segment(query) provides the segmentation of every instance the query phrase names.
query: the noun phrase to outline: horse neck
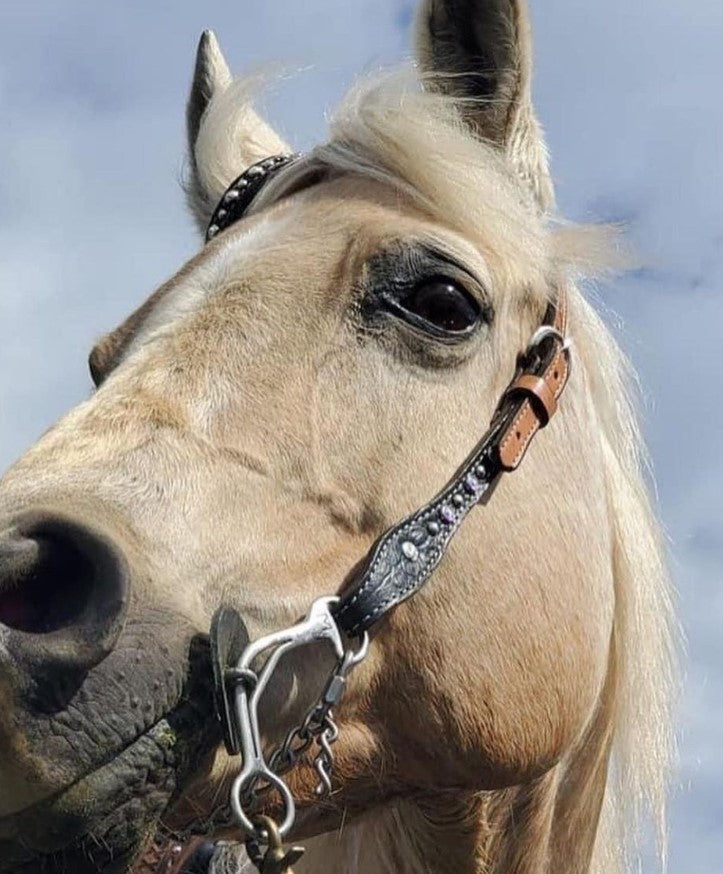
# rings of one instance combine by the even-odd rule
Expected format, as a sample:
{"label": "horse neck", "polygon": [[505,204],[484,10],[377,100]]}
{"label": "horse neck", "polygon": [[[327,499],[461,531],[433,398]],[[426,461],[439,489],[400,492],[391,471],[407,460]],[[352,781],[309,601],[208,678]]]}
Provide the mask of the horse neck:
{"label": "horse neck", "polygon": [[306,842],[307,853],[294,869],[297,874],[514,874],[582,874],[589,870],[592,842],[584,837],[595,838],[587,823],[572,817],[581,828],[576,840],[572,828],[557,826],[556,805],[559,794],[560,780],[556,769],[531,785],[503,791],[440,797],[429,796],[413,801],[403,801],[366,815],[354,823]]}
{"label": "horse neck", "polygon": [[306,843],[308,852],[294,870],[299,874],[418,874],[470,874],[479,870],[474,864],[479,836],[478,831],[477,800],[473,797],[443,795],[435,799],[431,796],[393,803],[364,815],[351,824],[345,824],[337,831],[322,835]]}
{"label": "horse neck", "polygon": [[565,759],[541,776],[524,785],[496,791],[432,793],[397,802],[371,812],[335,831],[307,841],[307,854],[295,868],[297,874],[493,874],[585,874],[603,869],[593,862],[599,820],[606,788],[614,722],[614,674],[612,670],[587,729]]}

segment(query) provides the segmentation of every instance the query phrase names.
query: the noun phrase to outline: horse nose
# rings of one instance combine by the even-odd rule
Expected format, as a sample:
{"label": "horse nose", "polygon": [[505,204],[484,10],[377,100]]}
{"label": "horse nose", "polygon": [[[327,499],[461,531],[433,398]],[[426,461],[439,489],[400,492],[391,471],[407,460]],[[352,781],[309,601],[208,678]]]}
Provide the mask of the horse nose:
{"label": "horse nose", "polygon": [[36,513],[17,519],[0,531],[0,644],[11,654],[15,669],[20,673],[43,674],[51,666],[85,672],[101,661],[113,649],[122,627],[129,599],[129,570],[121,549],[110,537],[86,523],[50,513]]}

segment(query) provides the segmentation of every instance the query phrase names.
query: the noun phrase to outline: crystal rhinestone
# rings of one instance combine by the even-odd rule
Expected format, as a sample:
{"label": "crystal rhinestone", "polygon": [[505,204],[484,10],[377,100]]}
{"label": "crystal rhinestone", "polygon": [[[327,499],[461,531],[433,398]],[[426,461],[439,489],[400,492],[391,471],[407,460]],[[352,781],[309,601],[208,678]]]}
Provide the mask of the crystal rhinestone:
{"label": "crystal rhinestone", "polygon": [[219,209],[216,214],[216,218],[219,220],[223,220],[227,217],[228,213],[226,209]]}
{"label": "crystal rhinestone", "polygon": [[224,203],[228,204],[238,199],[240,195],[238,190],[232,189],[226,193],[223,199]]}
{"label": "crystal rhinestone", "polygon": [[465,479],[464,484],[465,490],[471,495],[475,496],[479,493],[481,486],[480,482],[474,474],[470,473]]}
{"label": "crystal rhinestone", "polygon": [[464,497],[459,493],[455,493],[452,498],[453,503],[458,507],[461,507],[464,503]]}
{"label": "crystal rhinestone", "polygon": [[434,536],[438,534],[440,530],[439,524],[435,521],[431,521],[427,523],[427,529],[430,535]]}
{"label": "crystal rhinestone", "polygon": [[265,175],[265,172],[262,166],[252,166],[246,171],[246,175],[250,178],[257,177]]}
{"label": "crystal rhinestone", "polygon": [[446,524],[452,524],[455,520],[455,514],[453,510],[449,506],[445,505],[441,507],[439,513],[440,519]]}
{"label": "crystal rhinestone", "polygon": [[219,229],[218,225],[214,224],[208,228],[207,236],[210,238],[214,237],[217,233],[218,233]]}
{"label": "crystal rhinestone", "polygon": [[415,561],[419,556],[419,551],[416,545],[410,541],[406,541],[401,544],[401,550],[403,554],[407,559],[411,561]]}
{"label": "crystal rhinestone", "polygon": [[237,183],[236,187],[239,191],[246,188],[248,185],[248,180],[244,179],[242,179]]}

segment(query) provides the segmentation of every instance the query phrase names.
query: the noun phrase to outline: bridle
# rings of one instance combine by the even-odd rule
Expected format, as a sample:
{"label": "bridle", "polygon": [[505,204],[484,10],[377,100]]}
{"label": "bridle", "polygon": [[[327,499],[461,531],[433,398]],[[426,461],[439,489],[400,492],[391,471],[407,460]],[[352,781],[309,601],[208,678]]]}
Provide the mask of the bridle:
{"label": "bridle", "polygon": [[[250,642],[242,618],[231,607],[223,606],[215,614],[210,635],[218,713],[229,755],[242,755],[242,769],[231,786],[230,805],[196,828],[202,834],[219,827],[240,828],[245,836],[248,855],[262,874],[285,874],[304,851],[297,847],[284,851],[283,844],[295,822],[295,803],[284,777],[312,747],[319,781],[316,792],[320,797],[331,790],[332,747],[339,734],[333,713],[341,698],[348,675],[367,653],[370,632],[396,607],[424,587],[445,554],[454,535],[473,508],[487,501],[503,473],[516,471],[538,431],[546,426],[556,411],[570,373],[570,348],[567,336],[567,290],[561,281],[540,325],[517,360],[515,375],[501,397],[485,434],[439,495],[391,528],[376,541],[340,596],[318,598],[300,623]],[[291,650],[322,642],[334,652],[335,666],[321,696],[298,727],[294,728],[275,752],[266,758],[262,746],[257,706],[282,657]],[[213,214],[205,237],[208,242],[244,216],[266,182],[298,158],[285,155],[270,157],[251,166],[227,189]],[[201,844],[194,854],[179,842],[175,844],[176,860],[163,857],[157,868],[135,869],[136,874],[160,871],[178,874],[208,870],[199,866],[199,852],[209,858],[209,844]],[[257,799],[274,791],[282,803],[283,815],[280,822],[252,813]]]}

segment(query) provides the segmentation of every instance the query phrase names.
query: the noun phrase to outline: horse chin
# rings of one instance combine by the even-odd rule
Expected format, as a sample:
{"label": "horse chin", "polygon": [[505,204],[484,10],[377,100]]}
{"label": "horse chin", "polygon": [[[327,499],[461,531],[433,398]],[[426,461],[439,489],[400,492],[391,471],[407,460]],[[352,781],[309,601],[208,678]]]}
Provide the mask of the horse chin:
{"label": "horse chin", "polygon": [[172,711],[154,724],[110,760],[52,797],[0,821],[0,874],[60,874],[67,871],[76,874],[119,874],[127,871],[154,835],[164,811],[172,807],[199,770],[209,761],[220,740],[209,689],[205,688],[195,694],[186,696]]}

